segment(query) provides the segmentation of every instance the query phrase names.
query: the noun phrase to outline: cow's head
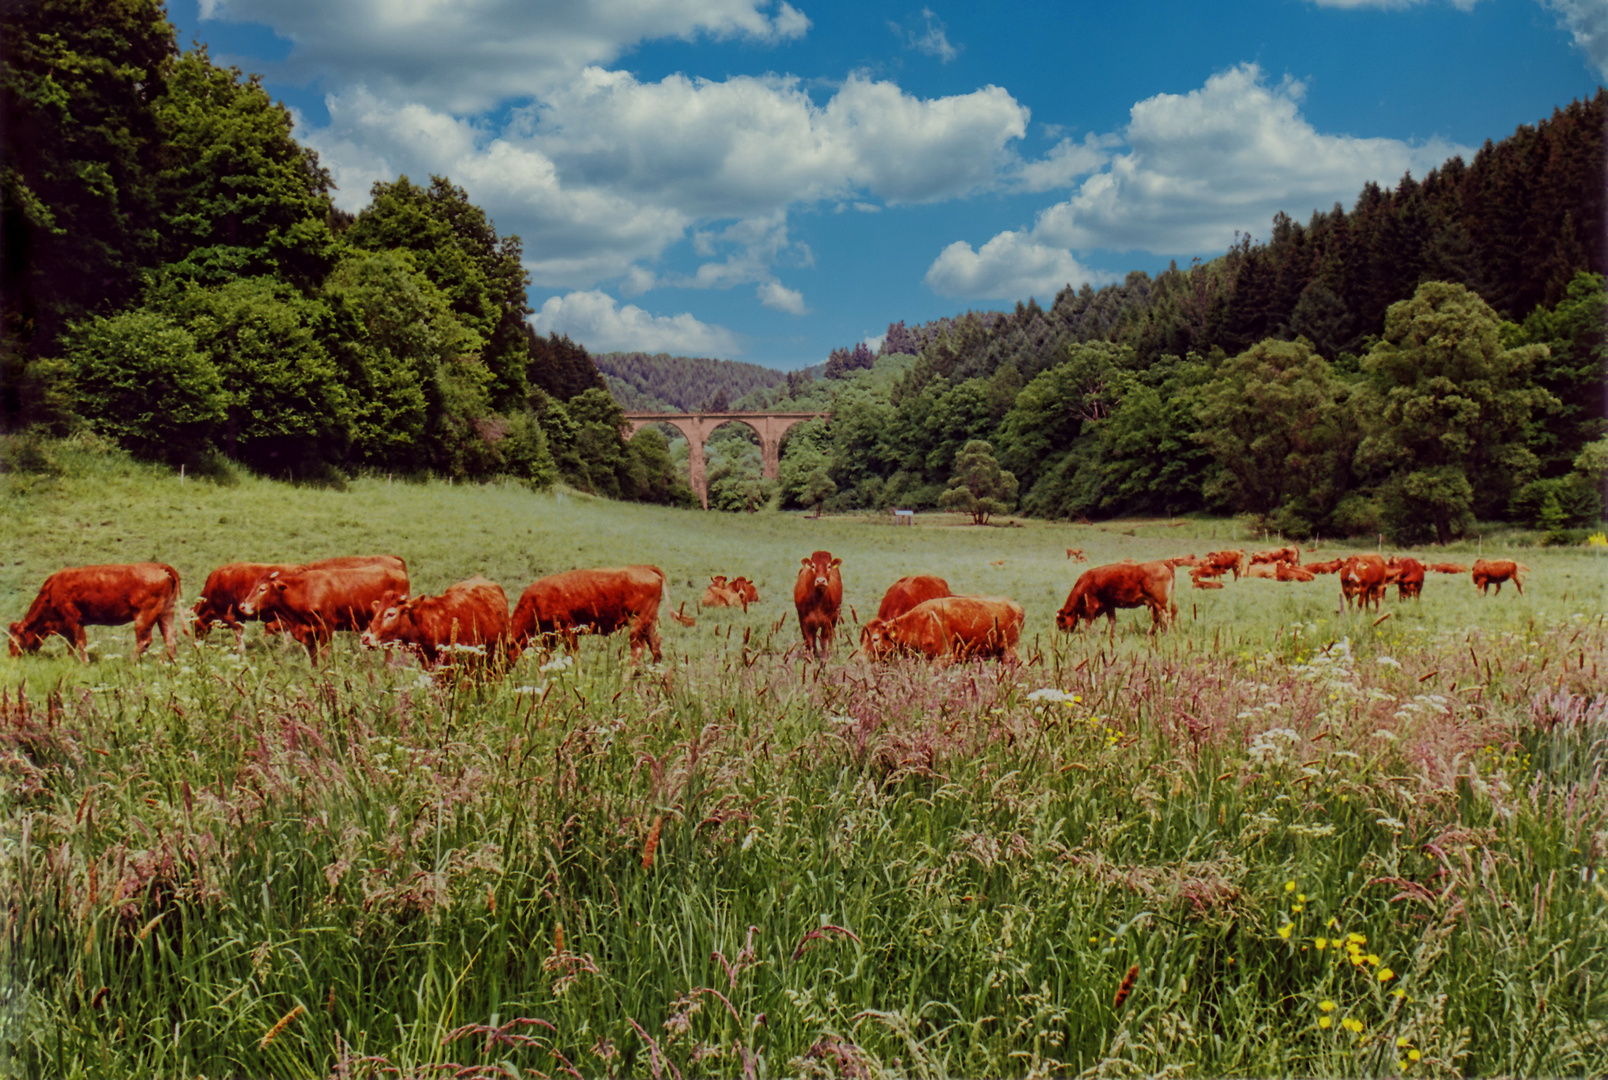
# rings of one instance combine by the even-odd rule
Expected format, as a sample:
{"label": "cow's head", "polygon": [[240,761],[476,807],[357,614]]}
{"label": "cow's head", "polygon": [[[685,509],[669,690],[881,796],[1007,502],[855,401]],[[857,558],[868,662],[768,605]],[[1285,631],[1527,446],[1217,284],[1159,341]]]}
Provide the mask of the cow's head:
{"label": "cow's head", "polygon": [[862,626],[860,636],[860,649],[870,659],[876,661],[884,660],[897,650],[897,644],[892,634],[892,620],[885,620],[878,618],[872,618]]}
{"label": "cow's head", "polygon": [[262,578],[243,601],[238,604],[238,609],[242,615],[255,617],[283,596],[288,585],[277,570]]}
{"label": "cow's head", "polygon": [[204,639],[209,632],[216,618],[210,599],[203,595],[192,607],[193,625],[193,634],[199,639]]}
{"label": "cow's head", "polygon": [[24,627],[23,623],[14,622],[9,625],[9,646],[10,656],[17,657],[25,653],[31,653],[39,649],[42,639],[40,634],[32,627]]}
{"label": "cow's head", "polygon": [[801,559],[801,577],[806,577],[813,589],[824,590],[830,587],[832,574],[841,566],[842,558],[835,558],[827,551],[821,550]]}
{"label": "cow's head", "polygon": [[373,615],[360,640],[364,647],[376,648],[387,642],[398,640],[412,621],[411,614],[416,601],[410,600],[407,593],[389,590],[372,604]]}

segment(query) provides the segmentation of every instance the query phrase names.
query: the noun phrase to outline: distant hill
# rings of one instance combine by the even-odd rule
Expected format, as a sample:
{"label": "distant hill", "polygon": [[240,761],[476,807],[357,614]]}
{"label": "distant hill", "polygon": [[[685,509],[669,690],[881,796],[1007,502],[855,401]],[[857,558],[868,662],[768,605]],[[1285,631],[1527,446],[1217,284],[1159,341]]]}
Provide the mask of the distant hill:
{"label": "distant hill", "polygon": [[787,383],[787,373],[755,364],[717,359],[673,356],[663,353],[616,352],[594,354],[592,360],[603,375],[614,398],[628,411],[699,411],[723,393],[727,404],[734,403],[758,390],[773,388]]}

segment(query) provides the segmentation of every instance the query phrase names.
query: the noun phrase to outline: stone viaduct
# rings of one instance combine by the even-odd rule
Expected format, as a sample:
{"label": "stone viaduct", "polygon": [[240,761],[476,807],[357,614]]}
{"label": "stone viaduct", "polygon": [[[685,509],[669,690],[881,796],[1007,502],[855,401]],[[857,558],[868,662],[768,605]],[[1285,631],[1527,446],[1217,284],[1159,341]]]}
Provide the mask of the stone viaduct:
{"label": "stone viaduct", "polygon": [[815,418],[831,419],[827,412],[785,412],[661,413],[628,412],[623,415],[633,436],[644,427],[658,423],[669,424],[682,433],[689,443],[689,483],[705,510],[709,508],[704,443],[717,427],[729,422],[744,423],[759,435],[762,451],[762,475],[770,479],[778,478],[781,441],[786,432],[798,423]]}

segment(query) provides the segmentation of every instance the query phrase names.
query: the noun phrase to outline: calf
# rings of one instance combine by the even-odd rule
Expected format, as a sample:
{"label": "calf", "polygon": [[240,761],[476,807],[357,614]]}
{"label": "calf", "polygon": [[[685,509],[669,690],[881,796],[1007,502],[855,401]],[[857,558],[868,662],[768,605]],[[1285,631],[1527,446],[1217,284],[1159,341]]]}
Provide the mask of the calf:
{"label": "calf", "polygon": [[1338,571],[1343,603],[1347,608],[1355,600],[1360,611],[1371,602],[1376,611],[1381,604],[1385,590],[1387,565],[1383,556],[1374,553],[1350,556]]}
{"label": "calf", "polygon": [[1232,571],[1234,578],[1238,579],[1241,575],[1245,564],[1245,555],[1243,551],[1235,550],[1223,550],[1208,553],[1202,561],[1202,565],[1214,571],[1212,576],[1218,576],[1224,573]]}
{"label": "calf", "polygon": [[929,660],[963,660],[971,658],[997,658],[1012,664],[1017,662],[1016,648],[1025,616],[1021,605],[1006,597],[949,596],[930,599],[891,619],[873,618],[861,629],[861,647],[871,659],[881,661],[896,653],[922,656]]}
{"label": "calf", "polygon": [[885,592],[877,613],[877,619],[888,620],[896,618],[925,601],[953,595],[947,581],[940,577],[929,575],[908,575],[900,578]]}
{"label": "calf", "polygon": [[746,611],[746,602],[740,591],[728,585],[725,575],[717,575],[712,577],[698,605],[702,608],[742,606]]}
{"label": "calf", "polygon": [[651,564],[620,567],[577,569],[539,579],[526,588],[515,608],[509,634],[510,662],[536,637],[546,642],[561,636],[570,652],[577,649],[579,633],[611,634],[626,628],[633,662],[638,662],[645,646],[656,663],[661,659],[661,640],[658,631],[658,611],[664,595],[665,577],[663,571]]}
{"label": "calf", "polygon": [[1482,595],[1486,594],[1488,586],[1494,585],[1499,596],[1503,582],[1511,581],[1522,596],[1522,574],[1527,573],[1529,567],[1511,560],[1496,560],[1476,559],[1472,567],[1471,576],[1474,584],[1479,588]]}
{"label": "calf", "polygon": [[365,647],[374,648],[395,642],[413,650],[428,667],[442,662],[444,653],[463,648],[479,649],[482,659],[489,662],[500,658],[507,641],[510,612],[505,592],[498,584],[478,576],[454,585],[439,596],[410,597],[404,593],[388,592],[374,604],[374,615],[360,640]]}
{"label": "calf", "polygon": [[742,597],[745,611],[747,604],[759,602],[759,596],[756,585],[744,576],[740,576],[730,581],[730,587]]}
{"label": "calf", "polygon": [[177,571],[165,564],[146,563],[99,565],[63,569],[48,577],[22,620],[9,625],[10,656],[15,657],[38,650],[46,637],[56,633],[73,643],[82,662],[87,662],[86,625],[120,625],[134,623],[136,659],[150,646],[153,626],[160,626],[169,660],[176,655],[174,613],[181,582]]}
{"label": "calf", "polygon": [[1066,548],[1066,559],[1081,562],[1087,562],[1084,550],[1080,548],[1069,548]]}
{"label": "calf", "polygon": [[1114,633],[1116,608],[1149,607],[1153,621],[1151,633],[1166,629],[1177,616],[1177,606],[1173,599],[1175,570],[1164,561],[1142,563],[1128,562],[1098,566],[1086,571],[1078,578],[1056,618],[1058,629],[1075,632],[1083,620],[1091,623],[1102,614],[1106,616]]}
{"label": "calf", "polygon": [[794,598],[804,645],[818,657],[825,657],[831,650],[842,601],[841,560],[822,550],[802,559],[795,585]]}
{"label": "calf", "polygon": [[277,620],[307,649],[310,659],[316,662],[335,631],[364,632],[374,614],[374,604],[388,592],[406,595],[409,581],[401,559],[383,556],[381,560],[360,565],[316,568],[306,567],[274,572],[263,578],[238,608],[243,616]]}
{"label": "calf", "polygon": [[1414,558],[1393,556],[1387,560],[1387,583],[1396,583],[1398,590],[1398,602],[1409,598],[1420,599],[1425,576],[1425,565]]}
{"label": "calf", "polygon": [[1310,571],[1283,561],[1275,563],[1275,579],[1282,582],[1309,582],[1315,580],[1316,574]]}

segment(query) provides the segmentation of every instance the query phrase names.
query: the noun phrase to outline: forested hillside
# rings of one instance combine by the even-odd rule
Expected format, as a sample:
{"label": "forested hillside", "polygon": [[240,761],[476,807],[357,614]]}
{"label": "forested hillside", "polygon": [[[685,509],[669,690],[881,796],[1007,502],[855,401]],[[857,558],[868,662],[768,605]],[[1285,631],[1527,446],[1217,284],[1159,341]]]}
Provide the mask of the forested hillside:
{"label": "forested hillside", "polygon": [[252,76],[214,64],[203,48],[183,53],[157,0],[26,0],[4,6],[0,72],[0,260],[0,427],[57,435],[86,426],[140,454],[204,470],[243,465],[272,475],[330,479],[361,469],[474,478],[515,476],[541,486],[558,478],[610,496],[671,502],[690,498],[656,435],[625,444],[617,406],[583,348],[563,337],[541,338],[531,331],[520,240],[499,235],[492,221],[448,177],[375,183],[369,207],[354,218],[333,208],[329,175],[293,138],[291,117]]}
{"label": "forested hillside", "polygon": [[[1464,161],[1455,158],[1420,181],[1407,176],[1392,191],[1368,184],[1350,212],[1338,206],[1302,225],[1279,215],[1267,243],[1243,240],[1223,256],[1151,277],[1138,271],[1116,286],[1062,290],[1048,310],[1030,301],[1007,312],[973,312],[914,327],[892,324],[870,374],[860,351],[837,350],[820,386],[755,392],[742,402],[750,407],[832,407],[835,421],[801,430],[788,444],[780,495],[792,505],[812,505],[820,487],[803,481],[824,466],[834,489],[828,508],[937,507],[954,475],[956,454],[971,440],[984,440],[1016,482],[1022,513],[1078,517],[1207,510],[1243,513],[1290,534],[1388,531],[1402,538],[1451,537],[1479,518],[1516,520],[1562,533],[1601,521],[1607,448],[1604,402],[1604,133],[1608,95],[1600,91]],[[877,375],[900,355],[898,377]]]}
{"label": "forested hillside", "polygon": [[592,359],[609,384],[611,391],[627,410],[697,411],[707,409],[723,412],[733,402],[757,391],[787,385],[786,373],[758,365],[726,360],[628,352],[597,353]]}

